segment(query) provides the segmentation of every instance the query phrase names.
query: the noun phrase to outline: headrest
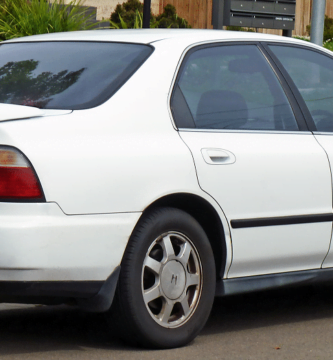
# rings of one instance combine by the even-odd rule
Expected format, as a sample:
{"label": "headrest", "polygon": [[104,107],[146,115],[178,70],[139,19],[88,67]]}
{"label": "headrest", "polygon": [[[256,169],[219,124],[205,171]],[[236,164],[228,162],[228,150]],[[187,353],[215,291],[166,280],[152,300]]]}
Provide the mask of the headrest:
{"label": "headrest", "polygon": [[233,129],[237,129],[246,124],[248,117],[248,111],[246,103],[243,97],[238,93],[232,91],[218,90],[212,90],[202,94],[198,105],[196,117],[196,124],[197,128]]}
{"label": "headrest", "polygon": [[260,65],[257,61],[249,59],[236,59],[230,61],[229,64],[228,68],[230,72],[236,73],[240,73],[245,74],[243,73],[251,74],[262,71],[262,67],[260,70]]}

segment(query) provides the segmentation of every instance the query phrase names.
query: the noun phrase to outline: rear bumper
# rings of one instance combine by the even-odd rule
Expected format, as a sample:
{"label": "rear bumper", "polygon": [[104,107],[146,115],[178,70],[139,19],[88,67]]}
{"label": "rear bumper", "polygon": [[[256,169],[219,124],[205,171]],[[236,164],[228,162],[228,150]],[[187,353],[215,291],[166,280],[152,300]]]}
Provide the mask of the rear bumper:
{"label": "rear bumper", "polygon": [[57,297],[60,298],[83,298],[83,299],[92,297],[98,293],[105,282],[99,281],[52,281],[54,282],[46,281],[0,281],[0,302],[6,302],[7,299],[24,297],[25,298]]}
{"label": "rear bumper", "polygon": [[54,304],[68,303],[77,305],[82,309],[93,312],[106,312],[111,306],[115,293],[120,272],[120,267],[118,265],[106,281],[43,281],[38,282],[34,281],[23,282],[19,281],[4,281],[0,282],[0,302]]}
{"label": "rear bumper", "polygon": [[[75,296],[76,292],[83,292],[77,288],[82,286],[89,294],[96,293],[110,275],[121,262],[130,235],[141,213],[129,213],[86,215],[65,215],[56,203],[21,204],[15,203],[0,203],[0,296],[5,295],[14,285],[18,286],[16,291],[20,292],[20,287],[33,291],[42,286],[51,297],[64,291]],[[30,286],[25,282],[30,282]]]}

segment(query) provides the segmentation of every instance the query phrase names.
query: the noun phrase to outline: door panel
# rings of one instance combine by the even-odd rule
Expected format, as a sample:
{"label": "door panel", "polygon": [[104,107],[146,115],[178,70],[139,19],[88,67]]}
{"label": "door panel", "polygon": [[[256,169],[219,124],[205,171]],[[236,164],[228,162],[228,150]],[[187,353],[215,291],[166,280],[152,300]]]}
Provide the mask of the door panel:
{"label": "door panel", "polygon": [[[215,198],[220,205],[228,220],[266,218],[300,215],[330,213],[332,204],[331,199],[331,177],[326,155],[311,134],[301,134],[221,132],[199,132],[182,130],[179,134],[191,150],[194,159],[201,188]],[[233,250],[233,258],[228,277],[236,277],[319,268],[328,250],[331,233],[331,222],[257,227],[231,230]],[[236,160],[233,164],[210,165],[204,160],[201,150],[208,147],[226,150],[234,154]]]}
{"label": "door panel", "polygon": [[[233,262],[228,275],[229,278],[265,274],[295,271],[320,268],[323,258],[327,252],[328,239],[331,232],[331,222],[325,223],[316,223],[303,225],[271,226],[259,228],[239,229],[235,229],[232,234],[233,252]],[[321,239],[317,244],[317,239]]]}

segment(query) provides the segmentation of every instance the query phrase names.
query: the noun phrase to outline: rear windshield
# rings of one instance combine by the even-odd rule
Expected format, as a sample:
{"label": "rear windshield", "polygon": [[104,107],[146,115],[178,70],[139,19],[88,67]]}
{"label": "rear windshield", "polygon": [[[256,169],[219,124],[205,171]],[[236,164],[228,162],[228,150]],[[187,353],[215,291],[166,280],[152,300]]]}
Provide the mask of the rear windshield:
{"label": "rear windshield", "polygon": [[153,50],[150,46],[139,44],[95,42],[30,42],[20,43],[4,44],[0,46],[0,103],[31,106],[48,109],[84,109],[96,106],[107,100],[120,88],[151,54]]}

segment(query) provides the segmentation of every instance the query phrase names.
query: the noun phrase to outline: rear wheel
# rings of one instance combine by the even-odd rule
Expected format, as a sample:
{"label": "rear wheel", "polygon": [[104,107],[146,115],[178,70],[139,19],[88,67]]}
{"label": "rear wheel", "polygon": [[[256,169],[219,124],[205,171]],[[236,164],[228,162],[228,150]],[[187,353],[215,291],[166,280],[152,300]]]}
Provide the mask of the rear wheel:
{"label": "rear wheel", "polygon": [[139,222],[129,242],[124,256],[114,304],[112,309],[119,323],[122,337],[127,341],[144,346],[159,348],[170,348],[185,345],[197,335],[204,325],[209,315],[214,297],[216,280],[214,258],[209,241],[204,231],[195,219],[188,214],[180,210],[172,208],[162,208],[153,210]]}

